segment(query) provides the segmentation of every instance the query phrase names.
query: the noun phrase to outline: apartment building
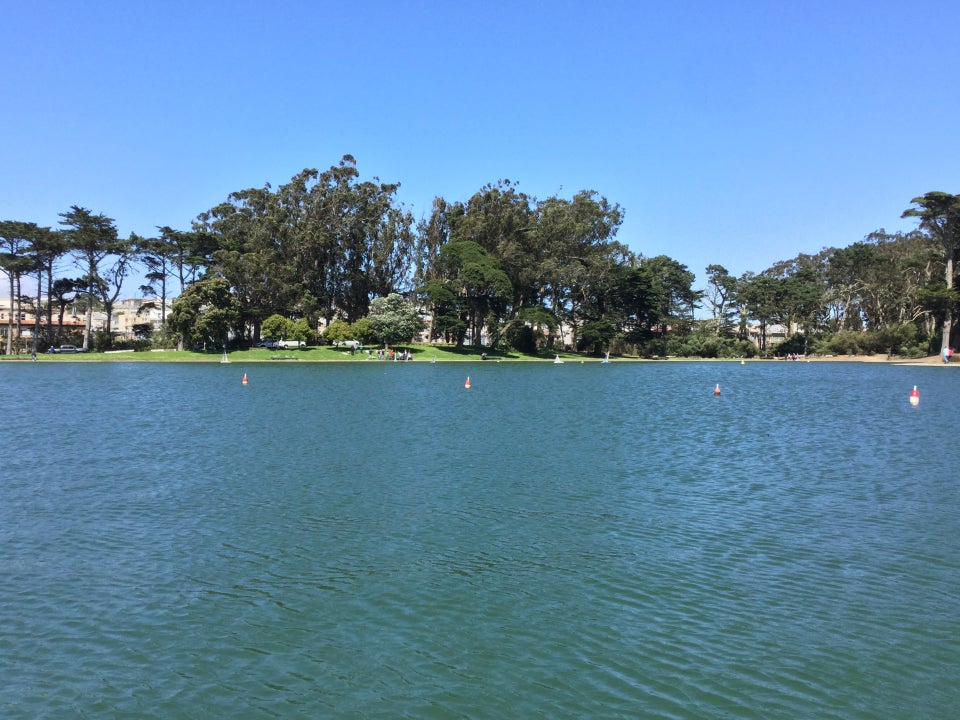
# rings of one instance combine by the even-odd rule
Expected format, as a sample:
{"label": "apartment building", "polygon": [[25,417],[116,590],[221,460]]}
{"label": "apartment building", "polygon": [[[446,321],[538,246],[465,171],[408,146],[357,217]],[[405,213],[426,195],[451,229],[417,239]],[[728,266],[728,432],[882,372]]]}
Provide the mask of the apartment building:
{"label": "apartment building", "polygon": [[115,303],[111,321],[111,331],[115,338],[136,339],[135,325],[149,324],[155,333],[161,329],[164,317],[169,316],[172,309],[172,304],[168,299],[165,309],[160,298],[138,298],[121,300]]}
{"label": "apartment building", "polygon": [[[135,326],[142,323],[150,323],[155,331],[161,328],[164,314],[161,300],[157,298],[137,298],[118,301],[115,305],[110,329],[116,339],[135,339]],[[0,298],[0,353],[6,346],[7,337],[12,327],[14,342],[19,344],[21,350],[32,344],[35,322],[34,314],[31,307],[23,305],[19,308],[8,298]],[[81,331],[85,328],[86,316],[74,306],[67,306],[63,319],[62,328],[66,331]],[[97,310],[93,315],[92,331],[96,331],[105,329],[107,321],[106,313]],[[45,334],[47,316],[45,312],[40,316],[41,335]],[[54,307],[53,318],[53,327],[60,327],[58,309]],[[166,304],[166,314],[170,314],[171,304],[168,300]]]}

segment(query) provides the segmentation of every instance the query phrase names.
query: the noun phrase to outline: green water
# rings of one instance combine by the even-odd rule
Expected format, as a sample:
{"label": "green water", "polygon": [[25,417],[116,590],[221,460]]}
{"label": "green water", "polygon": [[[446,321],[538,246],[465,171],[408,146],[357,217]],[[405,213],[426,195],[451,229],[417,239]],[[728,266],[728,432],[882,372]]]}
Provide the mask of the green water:
{"label": "green water", "polygon": [[[0,402],[7,450],[0,475],[0,718],[950,718],[960,706],[960,512],[956,418],[960,370],[838,363],[498,364],[229,365],[59,364],[0,364]],[[921,405],[907,404],[913,384],[921,390]]]}

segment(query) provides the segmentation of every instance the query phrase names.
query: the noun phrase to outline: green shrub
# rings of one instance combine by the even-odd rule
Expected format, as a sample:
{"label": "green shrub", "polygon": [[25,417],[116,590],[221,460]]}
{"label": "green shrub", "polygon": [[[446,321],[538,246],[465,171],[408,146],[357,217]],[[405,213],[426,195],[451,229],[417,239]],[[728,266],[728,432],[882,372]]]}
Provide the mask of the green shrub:
{"label": "green shrub", "polygon": [[264,320],[261,326],[261,337],[268,339],[278,339],[286,337],[289,333],[293,322],[279,314],[274,314]]}
{"label": "green shrub", "polygon": [[903,354],[903,348],[916,344],[917,336],[917,327],[911,323],[904,323],[899,325],[887,327],[875,333],[875,344],[880,351],[895,354]]}
{"label": "green shrub", "polygon": [[863,333],[855,331],[843,330],[832,335],[819,339],[814,343],[813,350],[818,354],[851,355],[860,354],[862,346],[863,337]]}
{"label": "green shrub", "polygon": [[524,324],[513,328],[507,332],[504,338],[506,344],[509,348],[525,354],[535,354],[537,350],[537,338],[536,333],[532,327]]}
{"label": "green shrub", "polygon": [[365,344],[371,344],[375,341],[369,318],[364,317],[357,320],[348,327],[352,337],[346,339],[355,339]]}

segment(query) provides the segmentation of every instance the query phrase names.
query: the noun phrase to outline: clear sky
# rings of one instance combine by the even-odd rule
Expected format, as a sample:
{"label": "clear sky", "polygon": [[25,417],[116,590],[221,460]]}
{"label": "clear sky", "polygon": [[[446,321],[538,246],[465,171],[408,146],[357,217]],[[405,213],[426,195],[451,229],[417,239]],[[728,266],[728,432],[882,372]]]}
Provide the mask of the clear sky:
{"label": "clear sky", "polygon": [[955,0],[690,0],[367,2],[286,1],[0,0],[4,41],[0,47],[0,218],[54,226],[74,203],[115,219],[121,236],[154,234],[157,225],[189,230],[191,220],[239,189],[283,184],[305,167],[326,169],[351,153],[362,178],[402,183],[397,197],[418,219],[428,214],[434,196],[463,201],[484,185],[506,177],[537,199],[593,189],[626,210],[618,239],[645,256],[668,255],[695,272],[702,287],[706,265],[719,262],[735,275],[830,246],[845,247],[877,229],[910,230],[916,222],[899,218],[911,198],[935,189],[960,194],[959,2]]}

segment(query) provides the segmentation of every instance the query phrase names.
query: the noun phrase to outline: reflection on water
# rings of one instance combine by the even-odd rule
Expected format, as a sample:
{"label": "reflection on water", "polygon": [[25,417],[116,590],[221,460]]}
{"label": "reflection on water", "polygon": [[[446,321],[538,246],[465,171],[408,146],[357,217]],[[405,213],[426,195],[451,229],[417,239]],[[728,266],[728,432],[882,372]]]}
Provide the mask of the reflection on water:
{"label": "reflection on water", "polygon": [[[547,717],[757,718],[946,717],[960,700],[953,673],[960,658],[960,534],[952,424],[960,375],[949,370],[866,365],[730,363],[594,364],[405,364],[242,366],[0,364],[0,407],[9,421],[1,496],[0,652],[10,668],[0,690],[3,717],[201,717],[514,718]],[[922,405],[911,409],[907,394],[917,384]]]}

